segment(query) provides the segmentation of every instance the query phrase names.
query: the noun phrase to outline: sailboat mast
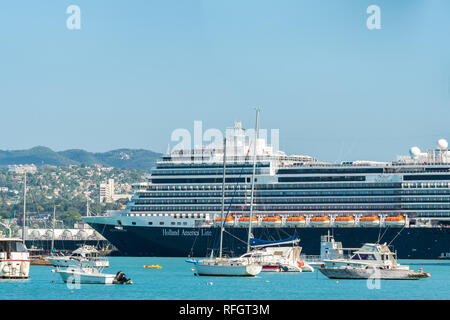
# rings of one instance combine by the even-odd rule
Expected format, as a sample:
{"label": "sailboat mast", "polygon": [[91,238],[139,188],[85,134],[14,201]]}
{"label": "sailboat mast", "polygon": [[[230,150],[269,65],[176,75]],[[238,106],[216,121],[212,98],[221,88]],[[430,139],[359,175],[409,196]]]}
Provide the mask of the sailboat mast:
{"label": "sailboat mast", "polygon": [[24,175],[24,198],[23,217],[23,224],[22,237],[24,244],[26,240],[26,203],[27,185],[27,173],[25,170]]}
{"label": "sailboat mast", "polygon": [[51,254],[53,254],[54,247],[55,231],[55,221],[56,223],[55,219],[56,205],[54,205],[53,220],[53,228],[52,235],[51,250]]}
{"label": "sailboat mast", "polygon": [[258,138],[259,122],[259,117],[260,109],[256,108],[256,114],[255,135],[254,146],[253,163],[252,180],[250,205],[249,226],[248,235],[247,248],[247,252],[251,251],[250,250],[250,241],[252,225],[253,210],[254,192],[254,187],[256,167],[256,163],[257,143]]}
{"label": "sailboat mast", "polygon": [[220,241],[219,258],[222,258],[223,241],[224,221],[224,209],[225,189],[225,177],[226,177],[225,173],[226,169],[226,136],[223,141],[223,146],[224,150],[223,155],[223,171],[222,192],[222,197],[221,218],[221,228]]}

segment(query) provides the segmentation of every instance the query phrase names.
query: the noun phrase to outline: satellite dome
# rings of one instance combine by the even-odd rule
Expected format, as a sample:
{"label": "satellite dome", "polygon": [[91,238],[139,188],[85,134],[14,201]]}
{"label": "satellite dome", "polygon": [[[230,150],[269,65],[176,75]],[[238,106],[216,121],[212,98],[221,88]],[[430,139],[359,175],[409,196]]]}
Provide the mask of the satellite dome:
{"label": "satellite dome", "polygon": [[416,158],[420,155],[421,151],[418,147],[412,147],[409,152],[410,152],[410,154],[412,158]]}
{"label": "satellite dome", "polygon": [[448,142],[444,139],[439,139],[437,143],[437,149],[442,150],[440,151],[447,150],[448,146]]}

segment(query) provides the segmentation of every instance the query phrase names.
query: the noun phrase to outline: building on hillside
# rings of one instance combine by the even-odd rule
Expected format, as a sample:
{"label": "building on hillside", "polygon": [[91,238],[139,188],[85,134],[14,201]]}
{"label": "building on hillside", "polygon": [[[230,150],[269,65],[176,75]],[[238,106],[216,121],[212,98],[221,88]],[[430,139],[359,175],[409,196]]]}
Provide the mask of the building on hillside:
{"label": "building on hillside", "polygon": [[36,174],[37,168],[34,164],[27,164],[23,165],[21,164],[19,165],[8,165],[8,171],[13,172],[19,174],[30,173],[34,174],[35,172]]}

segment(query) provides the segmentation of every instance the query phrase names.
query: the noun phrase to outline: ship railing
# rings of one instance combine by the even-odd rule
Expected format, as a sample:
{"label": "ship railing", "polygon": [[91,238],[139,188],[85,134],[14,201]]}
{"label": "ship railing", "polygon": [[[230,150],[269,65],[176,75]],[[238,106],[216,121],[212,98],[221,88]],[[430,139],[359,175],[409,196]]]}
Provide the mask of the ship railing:
{"label": "ship railing", "polygon": [[300,255],[300,259],[301,261],[312,262],[321,262],[321,260],[322,260],[320,255],[306,255],[302,254]]}

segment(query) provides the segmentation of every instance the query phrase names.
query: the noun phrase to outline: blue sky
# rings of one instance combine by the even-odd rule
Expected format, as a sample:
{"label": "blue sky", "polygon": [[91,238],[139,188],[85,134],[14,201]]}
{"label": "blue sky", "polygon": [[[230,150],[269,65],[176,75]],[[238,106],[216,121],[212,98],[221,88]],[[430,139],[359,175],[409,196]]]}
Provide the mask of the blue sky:
{"label": "blue sky", "polygon": [[[438,138],[450,138],[449,122],[450,110],[450,2],[433,0],[359,1],[350,0],[282,1],[253,0],[237,1],[190,0],[96,1],[75,0],[69,1],[54,0],[26,1],[18,0],[0,4],[0,149],[21,149],[41,145],[57,150],[80,148],[92,151],[105,151],[121,147],[142,148],[165,152],[173,129],[184,128],[193,131],[194,120],[203,120],[203,128],[224,128],[241,119],[245,127],[254,127],[254,107],[261,107],[261,127],[280,130],[280,149],[290,154],[308,154],[323,160],[334,161],[365,159],[376,160],[391,160],[398,154],[407,154],[410,147],[416,145],[423,149],[434,147]],[[73,3],[81,8],[81,30],[68,30],[66,8]],[[368,30],[366,8],[374,3],[381,8],[381,30]]]}

